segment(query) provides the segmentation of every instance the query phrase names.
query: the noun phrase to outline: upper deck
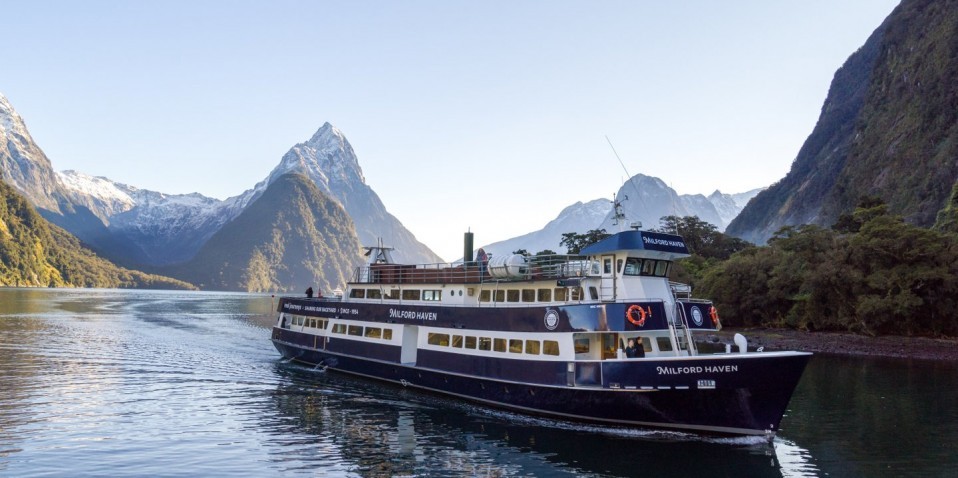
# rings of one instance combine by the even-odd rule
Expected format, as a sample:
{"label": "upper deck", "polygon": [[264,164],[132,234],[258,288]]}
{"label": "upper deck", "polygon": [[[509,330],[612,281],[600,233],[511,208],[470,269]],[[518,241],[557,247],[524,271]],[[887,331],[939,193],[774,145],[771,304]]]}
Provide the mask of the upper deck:
{"label": "upper deck", "polygon": [[583,249],[580,255],[538,255],[532,256],[515,254],[486,258],[483,253],[478,260],[471,260],[456,264],[396,264],[390,260],[388,250],[381,246],[370,248],[370,263],[357,269],[351,282],[359,284],[480,284],[490,282],[506,282],[531,281],[577,279],[603,276],[612,266],[609,259],[616,258],[615,267],[627,275],[665,276],[669,264],[676,259],[690,255],[681,236],[654,232],[633,230],[618,233]]}

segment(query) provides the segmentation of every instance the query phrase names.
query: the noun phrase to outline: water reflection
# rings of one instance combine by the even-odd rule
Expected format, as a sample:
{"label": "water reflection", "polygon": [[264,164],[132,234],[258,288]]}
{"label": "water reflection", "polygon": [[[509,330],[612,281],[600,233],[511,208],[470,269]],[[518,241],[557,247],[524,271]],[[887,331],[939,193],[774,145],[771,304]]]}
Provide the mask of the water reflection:
{"label": "water reflection", "polygon": [[782,422],[781,435],[769,444],[762,438],[703,438],[695,435],[602,428],[507,413],[417,391],[282,363],[268,340],[275,302],[270,296],[192,292],[0,289],[0,476],[62,475],[67,462],[77,475],[116,476],[192,475],[196,476],[300,474],[338,476],[676,476],[951,476],[958,461],[953,449],[958,439],[958,405],[953,397],[958,385],[958,364],[817,355],[811,361]]}
{"label": "water reflection", "polygon": [[284,377],[274,396],[279,413],[290,421],[300,454],[284,450],[284,458],[298,461],[341,460],[340,466],[361,476],[498,476],[535,475],[655,476],[687,474],[691,476],[816,476],[807,451],[782,438],[769,443],[764,437],[710,438],[687,434],[599,427],[537,418],[490,409],[415,391],[332,373],[323,373],[296,365],[279,364],[276,372]]}

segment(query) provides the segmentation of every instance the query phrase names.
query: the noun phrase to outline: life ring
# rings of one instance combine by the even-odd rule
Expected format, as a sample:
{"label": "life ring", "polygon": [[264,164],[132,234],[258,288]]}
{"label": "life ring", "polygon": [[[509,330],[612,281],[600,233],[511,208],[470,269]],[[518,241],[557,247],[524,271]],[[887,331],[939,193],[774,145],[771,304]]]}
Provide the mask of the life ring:
{"label": "life ring", "polygon": [[[628,321],[637,326],[642,327],[644,326],[647,316],[651,316],[651,306],[648,311],[648,312],[640,306],[636,304],[632,304],[627,310],[626,313],[626,317]],[[634,318],[636,311],[638,315],[638,319]]]}
{"label": "life ring", "polygon": [[720,319],[719,314],[716,307],[712,306],[710,306],[709,315],[714,325],[718,326],[719,324]]}

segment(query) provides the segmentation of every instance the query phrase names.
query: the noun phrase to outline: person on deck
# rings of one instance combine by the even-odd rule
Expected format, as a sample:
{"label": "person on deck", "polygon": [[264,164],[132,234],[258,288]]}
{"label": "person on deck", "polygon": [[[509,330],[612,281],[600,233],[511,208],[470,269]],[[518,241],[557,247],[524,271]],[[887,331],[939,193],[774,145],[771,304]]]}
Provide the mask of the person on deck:
{"label": "person on deck", "polygon": [[307,298],[312,298],[313,296],[313,291],[312,287],[308,287],[305,292]]}
{"label": "person on deck", "polygon": [[638,349],[637,348],[636,343],[634,338],[629,338],[627,348],[626,346],[625,353],[627,358],[637,358]]}

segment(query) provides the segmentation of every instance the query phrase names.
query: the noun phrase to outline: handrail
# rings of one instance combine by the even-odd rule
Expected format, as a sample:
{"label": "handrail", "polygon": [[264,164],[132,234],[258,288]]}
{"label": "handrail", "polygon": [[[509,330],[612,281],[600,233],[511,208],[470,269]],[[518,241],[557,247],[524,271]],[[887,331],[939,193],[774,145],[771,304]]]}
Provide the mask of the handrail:
{"label": "handrail", "polygon": [[593,275],[593,262],[582,256],[568,255],[547,255],[543,256],[519,256],[523,259],[515,263],[500,264],[475,261],[455,264],[439,263],[411,265],[388,263],[379,263],[356,267],[353,283],[470,283],[503,282],[558,279],[589,277]]}

